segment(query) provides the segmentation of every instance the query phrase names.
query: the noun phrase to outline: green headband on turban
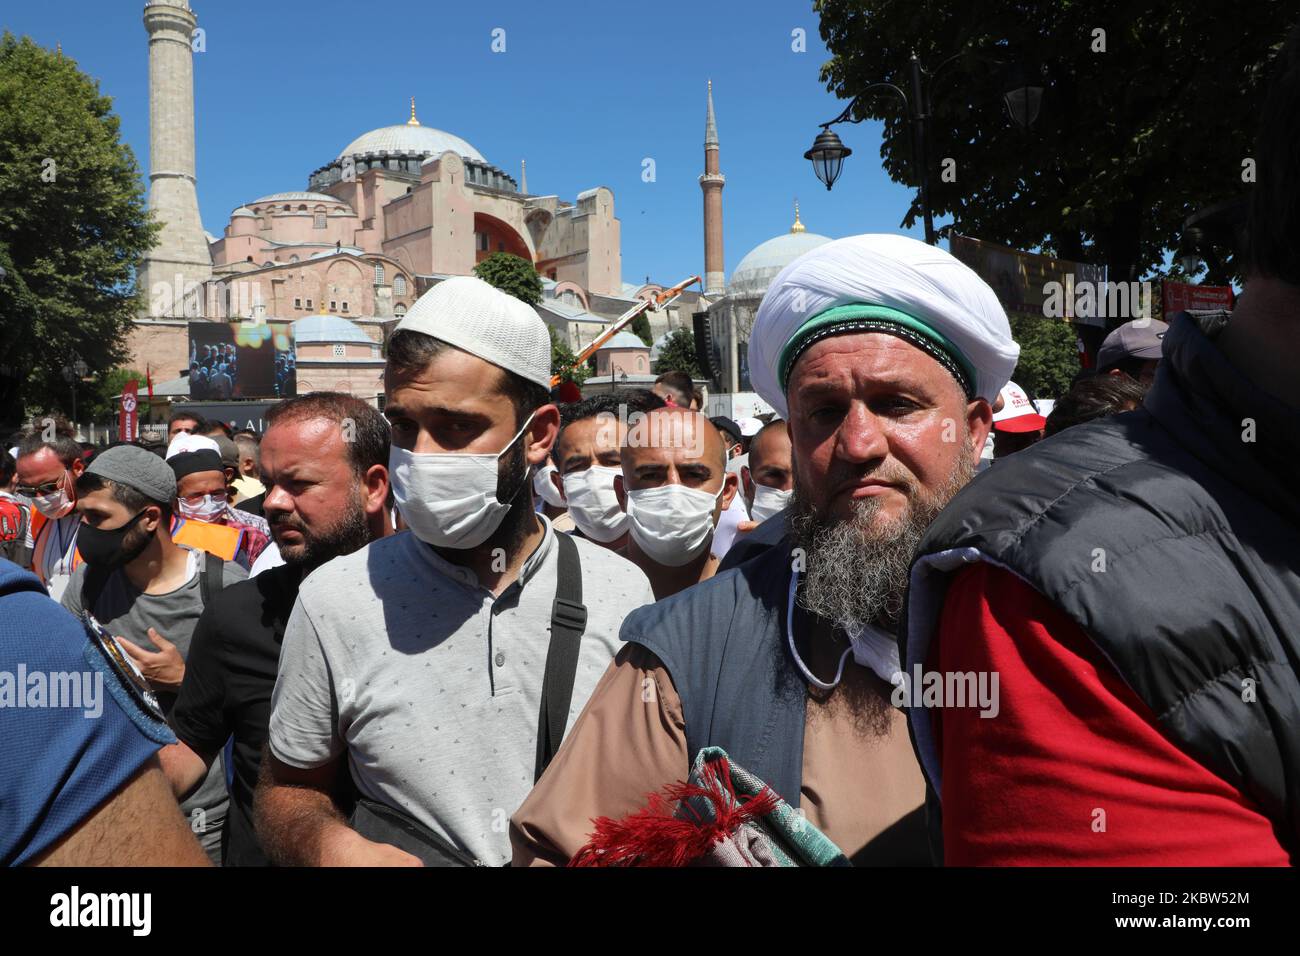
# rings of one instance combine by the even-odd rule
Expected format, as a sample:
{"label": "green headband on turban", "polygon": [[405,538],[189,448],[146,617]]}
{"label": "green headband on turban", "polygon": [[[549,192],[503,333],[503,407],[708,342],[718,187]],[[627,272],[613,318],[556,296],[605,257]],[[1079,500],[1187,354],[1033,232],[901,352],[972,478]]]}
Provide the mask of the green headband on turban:
{"label": "green headband on turban", "polygon": [[863,303],[852,303],[829,308],[815,315],[802,325],[781,351],[777,364],[779,385],[783,392],[787,390],[791,370],[800,356],[815,343],[829,336],[857,332],[882,332],[900,337],[924,351],[946,368],[958,382],[969,399],[974,396],[975,371],[973,365],[951,340],[923,321],[893,308]]}

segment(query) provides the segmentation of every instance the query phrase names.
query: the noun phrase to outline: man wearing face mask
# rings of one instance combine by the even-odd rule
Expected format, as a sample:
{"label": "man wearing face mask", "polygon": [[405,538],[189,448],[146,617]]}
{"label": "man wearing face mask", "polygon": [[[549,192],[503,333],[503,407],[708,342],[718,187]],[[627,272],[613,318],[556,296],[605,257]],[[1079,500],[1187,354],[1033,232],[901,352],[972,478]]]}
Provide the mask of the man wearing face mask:
{"label": "man wearing face mask", "polygon": [[40,430],[34,430],[23,437],[16,450],[16,494],[31,499],[34,509],[29,531],[32,541],[31,569],[56,601],[60,599],[79,560],[77,549],[79,519],[74,510],[76,502],[76,481],[85,468],[80,445],[69,436],[56,435],[47,440]]}
{"label": "man wearing face mask", "polygon": [[640,390],[625,390],[617,394],[602,394],[561,408],[561,428],[555,444],[554,457],[560,463],[552,485],[558,488],[579,534],[611,550],[622,553],[627,541],[627,516],[614,490],[615,479],[621,472],[621,447],[627,431],[627,421],[632,415],[642,416],[651,409],[664,407],[664,400],[652,392]]}
{"label": "man wearing face mask", "polygon": [[[595,693],[562,753],[511,821],[515,864],[564,863],[591,840],[593,818],[621,818],[644,808],[649,795],[686,778],[693,759],[707,746],[717,746],[801,812],[857,864],[922,864],[930,861],[924,816],[925,783],[891,684],[899,671],[896,635],[913,549],[931,520],[972,474],[991,423],[990,403],[1008,378],[1019,352],[994,292],[972,271],[943,250],[901,236],[864,235],[829,242],[797,258],[773,280],[756,315],[749,351],[754,389],[789,423],[794,477],[789,539],[740,566],[629,616],[622,635],[628,643]],[[599,791],[584,782],[599,778]]]}
{"label": "man wearing face mask", "polygon": [[160,760],[178,798],[185,796],[203,777],[229,738],[233,738],[231,806],[223,839],[223,861],[226,866],[264,866],[268,863],[253,826],[253,798],[267,736],[272,696],[285,627],[303,579],[318,566],[392,532],[387,510],[389,441],[387,424],[377,409],[350,395],[315,391],[274,405],[267,414],[268,427],[260,448],[263,479],[267,485],[266,508],[283,564],[225,590],[205,611],[196,628],[185,680],[171,720],[180,743],[161,750]]}
{"label": "man wearing face mask", "polygon": [[776,419],[761,429],[751,442],[748,461],[741,473],[742,484],[753,524],[741,530],[748,531],[787,508],[793,489],[793,472],[791,460],[791,444],[787,422]]}
{"label": "man wearing face mask", "polygon": [[726,471],[726,444],[718,429],[698,412],[676,407],[666,407],[650,411],[624,436],[621,472],[615,479],[614,490],[628,518],[628,540],[623,553],[649,576],[656,599],[663,599],[713,576],[719,562],[710,549],[719,515],[728,507],[737,489],[737,477]]}
{"label": "man wearing face mask", "polygon": [[533,488],[536,501],[536,509],[547,517],[557,531],[572,532],[576,526],[568,512],[562,493],[551,477],[558,473],[552,457],[548,457],[545,463],[533,471]]}
{"label": "man wearing face mask", "polygon": [[176,510],[178,519],[172,533],[178,543],[216,554],[224,560],[233,560],[248,571],[270,541],[269,527],[265,519],[235,508],[229,503],[228,472],[222,461],[216,440],[182,433],[172,440],[167,453],[167,460],[175,475],[177,486]]}
{"label": "man wearing face mask", "polygon": [[[255,801],[257,834],[274,862],[304,865],[504,864],[511,857],[505,821],[522,800],[617,650],[619,628],[628,611],[654,599],[644,575],[634,565],[587,541],[556,533],[533,506],[530,469],[544,462],[554,443],[560,413],[549,400],[550,342],[544,323],[530,307],[476,278],[454,277],[438,283],[404,315],[388,344],[384,412],[392,426],[389,474],[398,508],[410,529],[328,562],[305,580],[285,631],[270,723],[269,747]],[[349,774],[360,799],[349,821],[334,800],[340,774]],[[376,825],[397,815],[409,840]]]}
{"label": "man wearing face mask", "polygon": [[775,418],[771,423],[762,427],[752,440],[747,464],[741,471],[741,482],[749,505],[751,520],[741,524],[737,538],[719,566],[719,573],[735,567],[780,543],[787,533],[786,511],[793,488],[792,448],[787,423]]}
{"label": "man wearing face mask", "polygon": [[[139,446],[119,445],[103,451],[78,480],[79,545],[84,561],[75,571],[60,603],[78,618],[85,608],[112,634],[122,639],[123,647],[152,686],[164,715],[170,715],[183,680],[194,628],[204,608],[224,586],[243,580],[246,573],[239,566],[176,545],[168,531],[176,481],[166,462]],[[228,804],[223,763],[217,759],[199,787],[181,806],[209,857],[219,864],[221,834]]]}

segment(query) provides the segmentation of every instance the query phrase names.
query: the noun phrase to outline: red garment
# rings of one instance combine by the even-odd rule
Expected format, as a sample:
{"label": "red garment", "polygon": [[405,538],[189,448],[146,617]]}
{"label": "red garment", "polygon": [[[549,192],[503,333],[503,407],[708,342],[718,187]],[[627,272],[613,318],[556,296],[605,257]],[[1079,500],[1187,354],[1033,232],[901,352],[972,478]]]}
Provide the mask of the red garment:
{"label": "red garment", "polygon": [[1000,709],[996,717],[980,718],[978,707],[945,709],[934,727],[941,760],[944,848],[946,865],[1283,866],[1291,863],[1265,815],[1237,790],[1180,750],[1158,731],[1152,712],[1122,680],[1080,628],[1059,609],[1010,572],[983,563],[961,570],[948,591],[929,665],[933,670],[998,673]]}

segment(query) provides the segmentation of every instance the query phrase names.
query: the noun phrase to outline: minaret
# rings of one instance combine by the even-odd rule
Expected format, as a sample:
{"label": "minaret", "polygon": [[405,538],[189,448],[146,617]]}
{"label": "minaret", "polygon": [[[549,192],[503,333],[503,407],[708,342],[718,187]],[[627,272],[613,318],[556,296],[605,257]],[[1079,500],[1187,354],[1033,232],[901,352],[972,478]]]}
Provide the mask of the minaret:
{"label": "minaret", "polygon": [[[149,39],[150,161],[148,207],[163,225],[155,246],[146,257],[138,277],[138,285],[146,300],[157,308],[160,303],[151,291],[159,282],[175,287],[179,275],[182,292],[184,287],[212,279],[212,262],[208,243],[201,224],[196,189],[192,36],[198,20],[186,0],[150,0],[144,8],[144,23]],[[173,298],[171,309],[159,308],[159,313],[184,316],[184,302]]]}
{"label": "minaret", "polygon": [[722,214],[722,190],[726,180],[719,169],[719,147],[710,80],[708,84],[705,144],[705,170],[699,179],[704,199],[704,235],[705,263],[704,286],[706,296],[719,297],[725,293]]}
{"label": "minaret", "polygon": [[521,175],[520,192],[526,196],[528,192],[526,173],[526,160],[521,160]]}

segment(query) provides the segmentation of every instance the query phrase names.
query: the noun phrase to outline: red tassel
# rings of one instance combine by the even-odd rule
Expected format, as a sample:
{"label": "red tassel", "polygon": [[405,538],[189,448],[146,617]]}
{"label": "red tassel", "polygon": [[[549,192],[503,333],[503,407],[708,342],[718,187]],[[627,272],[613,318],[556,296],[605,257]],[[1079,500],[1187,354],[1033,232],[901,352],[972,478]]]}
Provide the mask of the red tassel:
{"label": "red tassel", "polygon": [[[727,760],[705,764],[703,771],[705,787],[680,781],[665,787],[662,793],[650,793],[646,807],[620,820],[603,817],[594,821],[595,829],[589,842],[578,850],[569,866],[622,866],[677,867],[687,866],[707,853],[711,847],[750,821],[774,811],[779,803],[776,794],[768,787],[748,800],[738,800],[732,785]],[[708,798],[714,809],[714,819],[704,819],[684,801],[694,797]],[[674,815],[680,803],[694,819],[680,819]]]}

